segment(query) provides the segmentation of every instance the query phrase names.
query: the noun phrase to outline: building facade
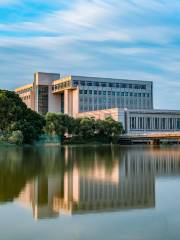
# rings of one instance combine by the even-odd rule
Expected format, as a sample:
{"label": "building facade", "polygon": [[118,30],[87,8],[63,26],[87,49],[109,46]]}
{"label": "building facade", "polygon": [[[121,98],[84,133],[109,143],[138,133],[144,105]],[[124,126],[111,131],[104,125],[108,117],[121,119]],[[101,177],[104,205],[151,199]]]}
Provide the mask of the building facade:
{"label": "building facade", "polygon": [[121,79],[76,76],[66,76],[64,77],[59,74],[53,73],[45,73],[39,72],[34,74],[34,79],[33,83],[16,89],[15,91],[22,99],[28,107],[44,115],[48,112],[61,112],[73,117],[86,117],[84,116],[94,117],[97,119],[103,119],[111,115],[116,121],[121,121],[126,132],[129,133],[175,131],[180,131],[180,111],[158,110],[153,108],[153,83],[149,81],[129,80]]}
{"label": "building facade", "polygon": [[114,108],[113,109],[109,109],[98,111],[93,111],[84,113],[80,113],[79,112],[78,117],[85,117],[85,116],[103,120],[107,117],[111,116],[114,120],[119,121],[123,124],[123,127],[126,133],[133,133],[156,132],[169,132],[180,131],[180,109],[179,111],[173,110],[159,110],[155,109],[149,110],[138,110]]}
{"label": "building facade", "polygon": [[46,73],[35,73],[33,84],[18,88],[15,91],[30,108],[42,114],[46,114],[48,112],[60,112],[65,113],[71,116],[76,117],[79,112],[83,112],[113,108],[144,109],[153,109],[153,83],[147,81],[130,80],[106,78],[75,76],[60,77],[60,74]]}

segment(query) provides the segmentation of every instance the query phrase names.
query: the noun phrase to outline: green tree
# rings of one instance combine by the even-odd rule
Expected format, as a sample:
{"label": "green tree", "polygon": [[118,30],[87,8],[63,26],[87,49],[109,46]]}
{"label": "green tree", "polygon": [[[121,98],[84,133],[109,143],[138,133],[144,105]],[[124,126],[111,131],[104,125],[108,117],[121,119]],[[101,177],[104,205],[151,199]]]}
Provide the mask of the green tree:
{"label": "green tree", "polygon": [[79,134],[84,138],[86,138],[93,137],[95,133],[95,120],[92,118],[84,117],[86,118],[82,118],[80,121],[79,128]]}
{"label": "green tree", "polygon": [[71,117],[65,114],[59,113],[47,113],[45,118],[46,120],[45,132],[50,135],[56,135],[60,137],[61,137],[61,141],[63,141],[65,133],[67,133],[71,134],[74,132],[75,124],[75,120]]}
{"label": "green tree", "polygon": [[10,91],[0,90],[0,132],[1,132],[6,135],[7,134],[11,133],[10,134],[14,131],[21,131],[23,136],[23,143],[31,143],[38,138],[38,137],[41,133],[44,125],[45,124],[44,117],[35,112],[30,109],[24,104],[19,96],[13,92]]}

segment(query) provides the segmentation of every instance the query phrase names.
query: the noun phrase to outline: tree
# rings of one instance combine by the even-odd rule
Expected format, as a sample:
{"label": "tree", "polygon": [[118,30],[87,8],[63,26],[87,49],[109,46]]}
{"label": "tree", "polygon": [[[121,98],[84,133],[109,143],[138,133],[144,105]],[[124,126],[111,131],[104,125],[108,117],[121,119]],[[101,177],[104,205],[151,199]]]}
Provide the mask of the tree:
{"label": "tree", "polygon": [[50,135],[56,135],[60,137],[61,137],[61,141],[63,141],[65,133],[67,133],[71,134],[74,132],[75,124],[75,120],[71,117],[65,114],[59,113],[47,113],[45,118],[46,120],[45,132]]}
{"label": "tree", "polygon": [[112,117],[108,117],[104,120],[97,120],[96,123],[96,134],[100,136],[108,137],[112,138],[110,137],[116,136],[122,133],[123,131],[123,127],[121,123],[117,121],[115,121]]}
{"label": "tree", "polygon": [[28,108],[27,107],[22,101],[20,97],[16,94],[15,93],[10,91],[0,90],[0,132],[1,132],[6,135],[6,134],[10,134],[14,131],[21,131],[21,132],[23,136],[23,143],[31,143],[38,138],[38,137],[42,132],[43,127],[45,123],[44,117]]}
{"label": "tree", "polygon": [[95,132],[95,120],[92,118],[84,117],[86,118],[82,118],[80,121],[79,130],[79,134],[84,138],[86,138],[93,137]]}

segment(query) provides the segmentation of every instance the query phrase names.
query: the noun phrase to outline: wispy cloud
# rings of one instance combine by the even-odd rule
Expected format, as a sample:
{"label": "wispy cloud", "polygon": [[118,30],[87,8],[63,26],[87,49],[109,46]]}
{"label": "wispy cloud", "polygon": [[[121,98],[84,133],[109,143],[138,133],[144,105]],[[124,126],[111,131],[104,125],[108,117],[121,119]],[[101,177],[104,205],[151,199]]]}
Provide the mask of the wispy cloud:
{"label": "wispy cloud", "polygon": [[[54,0],[51,4],[50,0],[39,0],[36,11],[40,9],[42,4],[46,4],[43,14],[37,14],[35,18],[30,12],[28,18],[13,21],[13,14],[8,16],[8,20],[4,21],[0,18],[0,87],[7,87],[14,86],[18,83],[26,83],[31,80],[33,72],[38,70],[43,71],[50,71],[79,74],[129,78],[136,79],[152,80],[156,83],[155,96],[157,96],[157,91],[161,91],[160,96],[160,100],[156,97],[155,105],[159,107],[166,105],[173,108],[178,105],[174,102],[164,102],[165,94],[168,94],[167,88],[173,89],[177,96],[177,86],[179,86],[180,62],[180,53],[179,49],[180,35],[179,31],[180,21],[179,17],[180,13],[180,4],[179,0],[167,1],[169,0],[153,0],[149,1],[143,0],[76,0],[72,1],[58,0]],[[18,4],[18,10],[22,5],[24,10],[27,1],[21,0],[0,0],[0,10],[5,9],[5,5],[9,7]],[[29,0],[33,5],[38,3],[34,0]],[[51,12],[47,7],[53,5]],[[11,68],[11,72],[7,71]]]}

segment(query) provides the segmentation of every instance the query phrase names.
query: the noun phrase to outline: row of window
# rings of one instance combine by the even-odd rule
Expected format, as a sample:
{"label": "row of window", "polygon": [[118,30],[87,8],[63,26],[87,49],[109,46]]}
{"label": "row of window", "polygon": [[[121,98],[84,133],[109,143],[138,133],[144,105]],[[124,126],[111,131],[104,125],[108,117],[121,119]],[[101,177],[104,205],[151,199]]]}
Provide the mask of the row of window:
{"label": "row of window", "polygon": [[120,83],[104,82],[98,82],[86,81],[82,81],[74,80],[73,83],[74,86],[93,86],[97,87],[101,86],[100,87],[121,88],[139,89],[146,89],[146,85],[144,84],[134,84]]}
{"label": "row of window", "polygon": [[66,88],[70,87],[70,81],[68,81],[66,82],[60,83],[56,85],[53,85],[52,87],[52,91],[56,91],[57,90]]}
{"label": "row of window", "polygon": [[154,129],[156,130],[161,129],[165,130],[166,129],[176,129],[180,130],[180,118],[174,119],[176,118],[160,118],[140,117],[130,117],[130,129],[150,129],[148,130]]}
{"label": "row of window", "polygon": [[28,88],[20,91],[15,92],[18,94],[23,94],[29,92],[33,91],[32,90],[32,88]]}
{"label": "row of window", "polygon": [[134,97],[132,96],[137,97],[150,97],[150,94],[148,93],[141,93],[125,92],[120,92],[106,91],[88,90],[80,90],[79,93],[82,94],[86,94],[84,95],[88,94],[101,95],[107,96],[105,95],[112,96],[129,96]]}
{"label": "row of window", "polygon": [[[115,104],[111,104],[105,105],[106,104],[96,105],[98,104],[92,105],[80,105],[80,112],[86,111],[99,110],[109,109],[119,107],[119,108],[123,107],[121,108],[125,107],[121,104],[117,104],[113,103]],[[144,105],[143,109],[148,109],[148,105],[146,108]]]}

